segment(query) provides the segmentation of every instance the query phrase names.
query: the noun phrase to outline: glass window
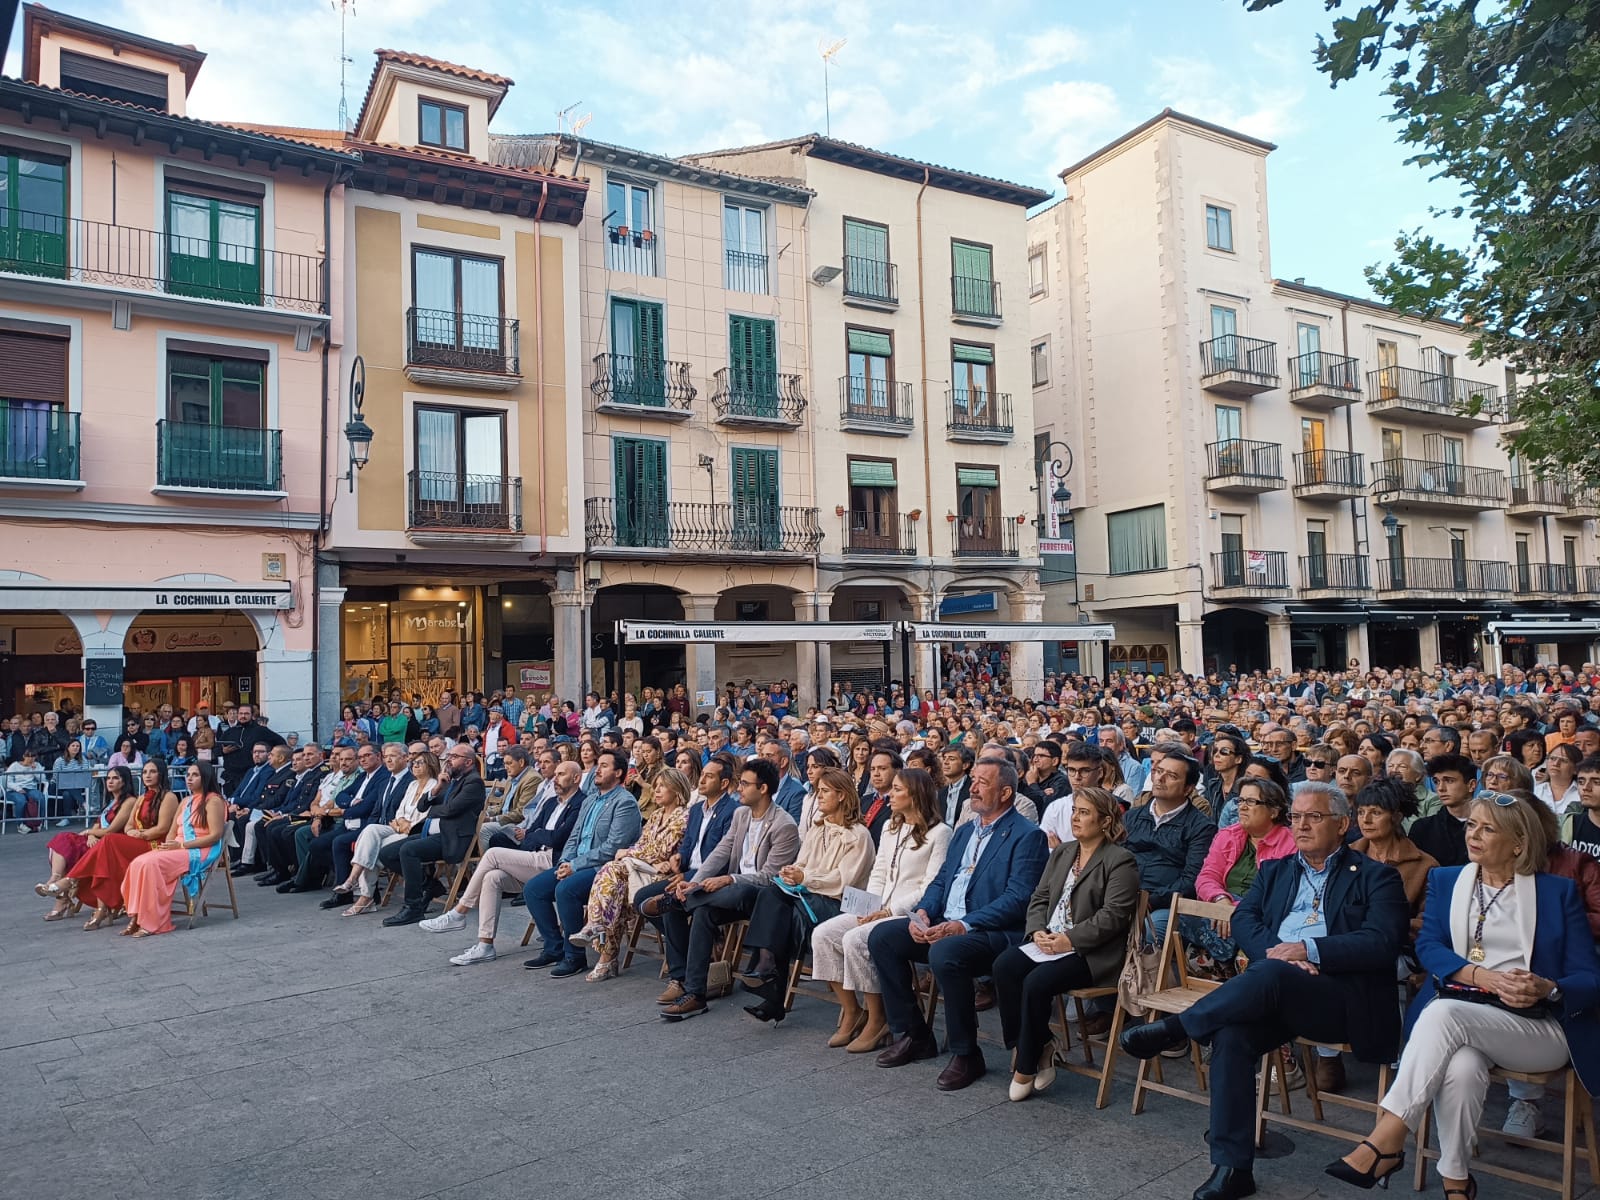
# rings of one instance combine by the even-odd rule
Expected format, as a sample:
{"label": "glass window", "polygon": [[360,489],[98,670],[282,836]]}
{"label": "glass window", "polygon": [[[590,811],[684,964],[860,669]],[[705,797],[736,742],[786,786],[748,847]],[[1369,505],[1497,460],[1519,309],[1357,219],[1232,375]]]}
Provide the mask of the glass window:
{"label": "glass window", "polygon": [[26,274],[64,276],[66,265],[66,167],[64,163],[0,149],[0,269]]}
{"label": "glass window", "polygon": [[654,225],[654,193],[652,188],[625,180],[608,179],[606,187],[606,211],[604,217],[606,232],[607,266],[610,270],[643,275],[657,274],[655,249],[657,237]]}
{"label": "glass window", "polygon": [[1029,272],[1030,296],[1041,296],[1047,294],[1046,249],[1042,245],[1029,250]]}
{"label": "glass window", "polygon": [[851,457],[848,461],[850,505],[848,515],[848,544],[852,549],[891,550],[898,548],[897,519],[897,488],[896,463],[892,460]]}
{"label": "glass window", "polygon": [[172,190],[167,197],[167,286],[170,291],[243,303],[260,303],[262,294],[260,266],[261,213],[258,205]]}
{"label": "glass window", "polygon": [[1165,569],[1167,565],[1167,549],[1164,506],[1159,504],[1136,509],[1107,514],[1109,574],[1120,574]]}
{"label": "glass window", "polygon": [[725,201],[724,212],[725,284],[728,290],[764,294],[768,291],[767,264],[767,240],[765,230],[766,209],[737,204]]}
{"label": "glass window", "polygon": [[1234,248],[1230,208],[1213,205],[1206,205],[1206,229],[1207,247],[1214,249],[1232,253]]}
{"label": "glass window", "polygon": [[261,362],[173,352],[168,359],[168,419],[181,423],[215,425],[233,428],[260,429],[264,428],[265,410],[263,381],[265,364]]}
{"label": "glass window", "polygon": [[846,404],[850,411],[883,413],[891,407],[893,371],[892,340],[888,332],[851,328],[847,332],[848,378]]}
{"label": "glass window", "polygon": [[1047,341],[1034,344],[1031,348],[1032,382],[1034,387],[1043,386],[1049,382],[1049,358]]}
{"label": "glass window", "polygon": [[456,352],[447,364],[479,365],[487,369],[503,369],[506,350],[504,343],[502,264],[500,259],[481,258],[444,251],[417,248],[413,255],[412,362],[418,350]]}
{"label": "glass window", "polygon": [[463,151],[467,150],[466,111],[463,107],[425,98],[419,100],[419,142],[425,145]]}
{"label": "glass window", "polygon": [[497,412],[418,407],[416,411],[416,496],[421,501],[485,504],[495,502],[505,485],[504,418]]}
{"label": "glass window", "polygon": [[957,529],[958,545],[965,550],[998,549],[1001,541],[1001,526],[1004,519],[1000,512],[999,476],[997,468],[968,466],[957,468],[958,502],[958,520]]}

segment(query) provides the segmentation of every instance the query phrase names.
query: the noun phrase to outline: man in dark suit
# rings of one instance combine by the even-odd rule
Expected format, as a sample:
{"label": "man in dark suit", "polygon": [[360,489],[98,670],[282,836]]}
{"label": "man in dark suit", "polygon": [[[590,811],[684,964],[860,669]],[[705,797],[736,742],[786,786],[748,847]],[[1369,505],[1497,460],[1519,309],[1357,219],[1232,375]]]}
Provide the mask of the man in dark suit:
{"label": "man in dark suit", "polygon": [[255,874],[255,838],[249,827],[257,822],[266,806],[264,796],[268,783],[290,772],[290,755],[286,747],[273,747],[270,754],[266,746],[259,743],[253,748],[254,764],[230,799],[227,812],[234,829],[234,840],[239,849],[230,853],[234,854],[233,875]]}
{"label": "man in dark suit", "polygon": [[377,823],[388,824],[395,816],[413,780],[406,746],[394,741],[382,746],[382,766],[369,786],[364,784],[362,792],[345,812],[331,841],[330,852],[334,890],[318,907],[330,909],[351,903],[355,896],[344,884],[350,877],[354,847],[365,826]]}
{"label": "man in dark suit", "polygon": [[[429,898],[429,883],[424,876],[427,864],[435,862],[459,863],[470,848],[486,798],[485,784],[478,770],[476,754],[466,743],[458,743],[446,755],[448,778],[443,790],[426,810],[425,833],[386,846],[380,856],[381,865],[396,862],[406,884],[402,909],[384,920],[386,927],[413,924],[424,919]],[[434,882],[435,894],[442,894],[442,889]],[[385,862],[391,851],[396,853]]]}
{"label": "man in dark suit", "polygon": [[976,757],[966,745],[949,745],[940,752],[940,761],[946,782],[941,795],[944,822],[954,827],[970,794],[971,786],[970,774]]}
{"label": "man in dark suit", "polygon": [[953,1057],[936,1082],[941,1091],[961,1090],[985,1074],[986,1065],[977,1043],[975,980],[988,974],[997,955],[1022,941],[1028,901],[1042,874],[1049,851],[1045,834],[1013,809],[1019,781],[1015,768],[1001,760],[984,760],[973,769],[970,804],[974,819],[958,828],[939,874],[918,902],[910,919],[886,919],[875,924],[868,939],[869,954],[881,980],[885,1012],[897,1040],[876,1059],[880,1067],[896,1067],[938,1054],[937,1041],[921,1015],[915,990],[914,963],[927,962],[944,998],[947,1041]]}
{"label": "man in dark suit", "polygon": [[[256,878],[257,886],[276,886],[288,881],[297,869],[294,836],[300,825],[308,820],[307,814],[319,801],[330,779],[343,774],[342,764],[337,773],[331,765],[324,761],[321,746],[311,742],[301,750],[302,773],[277,808],[264,811],[263,819],[256,825],[258,859],[268,870]],[[341,761],[348,755],[353,766],[353,752],[342,748],[338,753]]]}
{"label": "man in dark suit", "polygon": [[1210,1151],[1214,1172],[1194,1194],[1195,1200],[1233,1200],[1253,1194],[1255,1071],[1263,1052],[1303,1036],[1319,1042],[1349,1043],[1356,1057],[1369,1062],[1393,1062],[1399,1047],[1400,1017],[1395,988],[1396,961],[1409,931],[1410,909],[1397,871],[1346,848],[1344,837],[1350,818],[1349,802],[1335,785],[1311,781],[1297,787],[1290,813],[1298,854],[1265,863],[1232,918],[1232,935],[1251,964],[1245,972],[1207,994],[1184,1013],[1126,1031],[1119,1040],[1123,1051],[1144,1060],[1192,1039],[1211,1042]]}
{"label": "man in dark suit", "polygon": [[376,812],[379,798],[390,777],[375,746],[365,745],[358,750],[356,757],[359,774],[344,787],[335,798],[333,813],[299,828],[295,834],[297,869],[292,879],[277,888],[280,893],[296,893],[320,890],[332,865],[332,848],[335,840],[354,822],[356,830],[371,820]]}

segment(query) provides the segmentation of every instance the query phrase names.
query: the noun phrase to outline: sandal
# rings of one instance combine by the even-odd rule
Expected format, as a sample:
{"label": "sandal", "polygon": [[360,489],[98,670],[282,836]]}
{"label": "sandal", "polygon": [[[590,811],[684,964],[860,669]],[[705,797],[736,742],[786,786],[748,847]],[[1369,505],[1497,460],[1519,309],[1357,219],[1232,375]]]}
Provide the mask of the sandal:
{"label": "sandal", "polygon": [[63,898],[56,900],[56,906],[42,917],[45,922],[56,922],[64,919],[72,915],[70,902]]}
{"label": "sandal", "polygon": [[136,920],[133,920],[125,929],[121,930],[119,936],[131,937],[132,936],[139,936],[142,932]]}
{"label": "sandal", "polygon": [[142,928],[137,928],[129,935],[135,938],[142,938],[154,935],[152,931]]}
{"label": "sandal", "polygon": [[614,959],[602,960],[585,976],[586,980],[591,982],[600,981],[610,978],[617,978],[620,974],[620,964]]}
{"label": "sandal", "polygon": [[97,908],[91,918],[83,927],[86,932],[110,925],[113,919],[111,910],[104,908]]}
{"label": "sandal", "polygon": [[344,917],[353,917],[367,914],[378,908],[372,897],[363,896],[340,914]]}

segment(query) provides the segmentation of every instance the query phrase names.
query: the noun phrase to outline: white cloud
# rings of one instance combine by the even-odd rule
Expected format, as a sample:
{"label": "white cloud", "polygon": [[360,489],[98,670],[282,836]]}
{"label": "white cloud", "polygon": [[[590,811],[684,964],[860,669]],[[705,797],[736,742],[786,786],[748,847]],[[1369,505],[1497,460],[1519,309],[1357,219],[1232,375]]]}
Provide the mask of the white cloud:
{"label": "white cloud", "polygon": [[[1305,89],[1298,81],[1306,72],[1290,66],[1282,56],[1276,61],[1282,72],[1265,72],[1261,66],[1273,59],[1258,53],[1252,57],[1251,71],[1225,70],[1212,60],[1186,57],[1155,58],[1154,75],[1148,89],[1158,108],[1169,107],[1258,138],[1277,142],[1288,135],[1296,128],[1296,110],[1305,98]],[[1276,82],[1279,74],[1293,82]]]}
{"label": "white cloud", "polygon": [[1021,110],[1024,120],[1022,142],[1027,146],[1028,162],[1037,164],[1037,169],[1052,175],[1112,138],[1130,124],[1113,89],[1102,83],[1079,80],[1058,80],[1031,89],[1022,97]]}

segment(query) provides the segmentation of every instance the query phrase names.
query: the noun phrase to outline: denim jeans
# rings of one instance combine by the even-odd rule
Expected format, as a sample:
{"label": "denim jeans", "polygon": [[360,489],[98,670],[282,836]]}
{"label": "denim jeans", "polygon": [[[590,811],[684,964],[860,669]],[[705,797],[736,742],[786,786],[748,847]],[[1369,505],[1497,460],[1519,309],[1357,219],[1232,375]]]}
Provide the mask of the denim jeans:
{"label": "denim jeans", "polygon": [[590,868],[573,872],[564,879],[558,880],[554,869],[540,873],[528,882],[524,889],[525,905],[536,926],[547,954],[562,953],[570,961],[586,960],[586,951],[583,946],[570,940],[571,936],[581,930],[585,923],[587,901],[597,870]]}

